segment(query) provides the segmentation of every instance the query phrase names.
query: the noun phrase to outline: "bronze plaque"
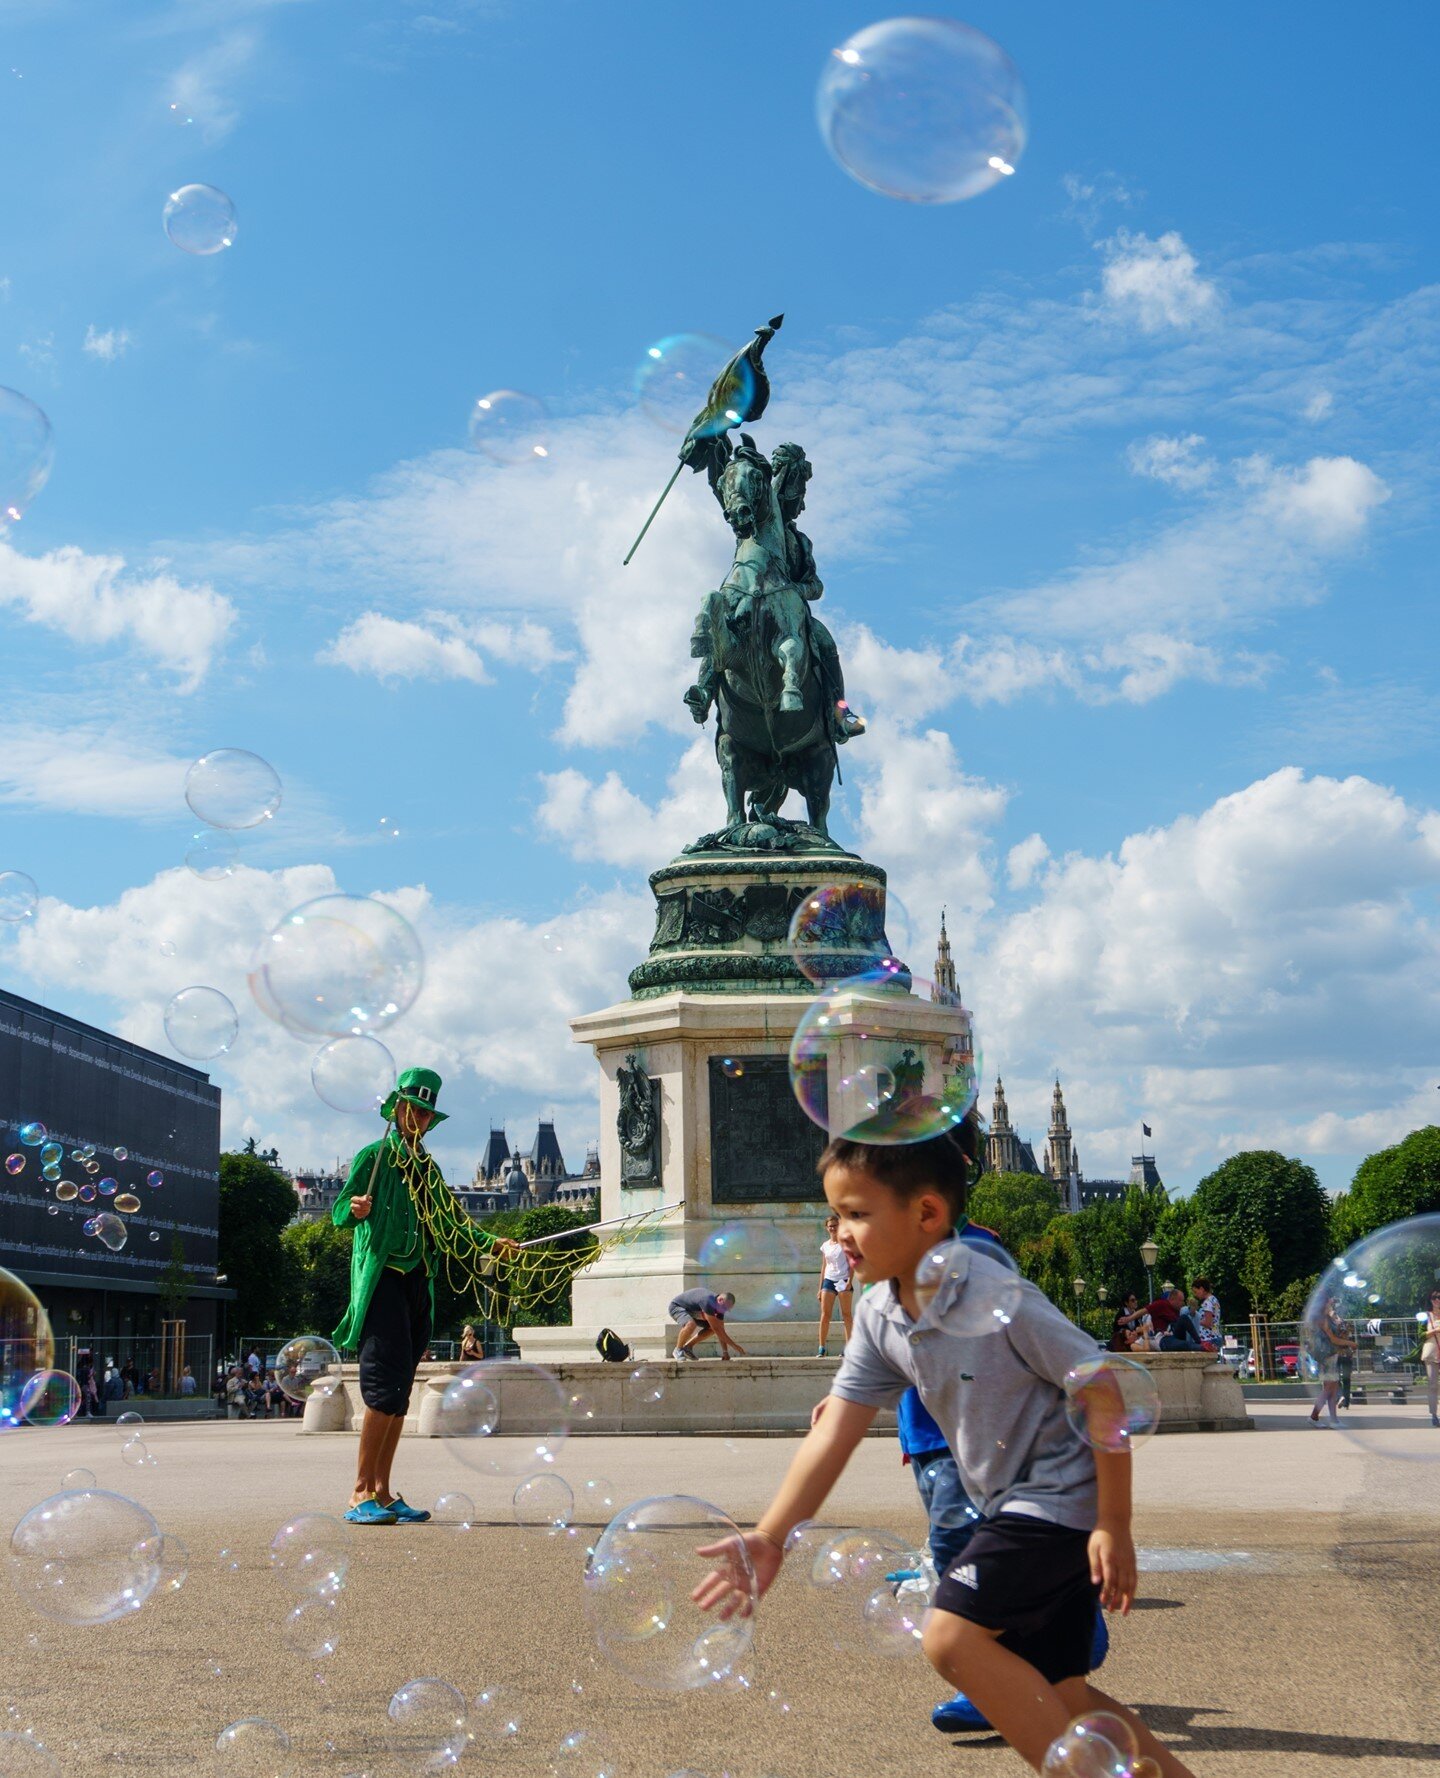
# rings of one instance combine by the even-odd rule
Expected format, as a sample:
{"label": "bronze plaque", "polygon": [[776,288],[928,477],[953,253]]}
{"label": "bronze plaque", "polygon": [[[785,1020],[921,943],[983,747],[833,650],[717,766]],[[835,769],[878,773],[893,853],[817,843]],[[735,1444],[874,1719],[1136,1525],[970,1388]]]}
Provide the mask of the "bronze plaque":
{"label": "bronze plaque", "polygon": [[709,1058],[712,1199],[713,1203],[822,1202],[825,1196],[814,1168],[827,1140],[826,1133],[803,1112],[790,1085],[788,1057],[770,1055]]}

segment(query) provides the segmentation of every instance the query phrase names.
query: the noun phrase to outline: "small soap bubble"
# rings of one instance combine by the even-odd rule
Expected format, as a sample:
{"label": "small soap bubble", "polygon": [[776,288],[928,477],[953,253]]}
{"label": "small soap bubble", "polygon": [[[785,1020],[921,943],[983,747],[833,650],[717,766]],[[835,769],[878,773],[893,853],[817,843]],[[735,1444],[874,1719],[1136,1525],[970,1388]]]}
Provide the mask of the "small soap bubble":
{"label": "small soap bubble", "polygon": [[145,1541],[141,1548],[143,1554],[158,1565],[160,1576],[156,1589],[160,1593],[174,1593],[180,1590],[188,1577],[190,1560],[187,1546],[178,1538],[168,1534],[161,1534]]}
{"label": "small soap bubble", "polygon": [[339,1642],[339,1612],[337,1600],[333,1597],[317,1596],[302,1601],[288,1613],[282,1633],[288,1647],[308,1660],[326,1660],[335,1653]]}
{"label": "small soap bubble", "polygon": [[62,1179],[57,1184],[55,1194],[58,1201],[67,1203],[77,1199],[80,1189],[74,1181]]}
{"label": "small soap bubble", "polygon": [[46,1165],[42,1167],[42,1178],[51,1183],[57,1182],[61,1176],[61,1166],[59,1162]]}
{"label": "small soap bubble", "polygon": [[513,1497],[515,1520],[523,1529],[547,1536],[558,1535],[569,1526],[574,1516],[574,1496],[569,1484],[561,1477],[551,1472],[538,1472],[522,1479],[516,1488]]}
{"label": "small soap bubble", "polygon": [[[642,411],[663,430],[682,436],[706,408],[710,389],[733,356],[736,349],[713,335],[683,332],[666,336],[648,347],[635,373],[635,388]],[[735,390],[734,413],[741,416],[754,393],[753,374],[747,361],[742,361],[740,373],[745,382]],[[726,416],[721,415],[709,430],[719,430]]]}
{"label": "small soap bubble", "polygon": [[1073,1720],[1069,1726],[1069,1732],[1080,1739],[1101,1740],[1131,1761],[1140,1753],[1138,1741],[1130,1725],[1122,1718],[1112,1712],[1097,1711],[1087,1713]]}
{"label": "small soap bubble", "polygon": [[135,1436],[124,1443],[121,1450],[122,1461],[132,1468],[146,1468],[155,1466],[156,1460],[143,1439]]}
{"label": "small soap bubble", "polygon": [[434,1677],[410,1680],[392,1695],[387,1712],[392,1731],[391,1744],[397,1754],[410,1760],[414,1770],[437,1770],[457,1762],[470,1741],[469,1710],[464,1696],[453,1686]]}
{"label": "small soap bubble", "polygon": [[177,953],[177,948],[173,941],[167,939],[159,942],[157,948],[160,955],[166,958],[173,958]]}
{"label": "small soap bubble", "polygon": [[94,1236],[110,1251],[117,1252],[125,1247],[128,1237],[128,1229],[122,1218],[112,1212],[104,1211],[94,1218]]}
{"label": "small soap bubble", "polygon": [[474,1500],[464,1492],[447,1492],[438,1497],[433,1508],[433,1519],[437,1522],[451,1525],[459,1530],[467,1531],[472,1528],[476,1511]]}
{"label": "small soap bubble", "polygon": [[238,852],[235,842],[222,832],[206,831],[194,835],[185,853],[185,864],[192,874],[205,881],[218,881],[230,876],[236,867]]}
{"label": "small soap bubble", "polygon": [[520,1732],[521,1720],[516,1703],[504,1687],[492,1686],[484,1689],[477,1694],[470,1708],[470,1720],[477,1737],[495,1744],[503,1745],[514,1740]]}
{"label": "small soap bubble", "polygon": [[[0,521],[18,522],[46,484],[53,464],[54,444],[51,423],[43,410],[26,396],[12,389],[0,387]],[[0,918],[24,918],[34,911],[36,891],[33,881],[22,872],[0,872],[0,907],[6,905],[7,895],[12,892],[6,879],[18,879],[21,891],[27,885],[31,897],[28,908],[14,914],[0,914]]]}
{"label": "small soap bubble", "polygon": [[63,1145],[53,1141],[47,1141],[40,1146],[38,1159],[43,1167],[48,1167],[62,1161],[64,1157]]}
{"label": "small soap bubble", "polygon": [[158,1243],[160,1236],[159,1232],[152,1230],[148,1235],[148,1240],[152,1243]]}
{"label": "small soap bubble", "polygon": [[47,1127],[42,1122],[30,1122],[21,1126],[18,1131],[19,1140],[24,1147],[39,1147],[44,1143],[48,1133]]}
{"label": "small soap bubble", "polygon": [[569,1418],[573,1427],[579,1427],[587,1423],[592,1423],[596,1417],[596,1410],[592,1398],[583,1391],[571,1392],[569,1399]]}
{"label": "small soap bubble", "polygon": [[88,1180],[79,1184],[76,1195],[81,1203],[90,1204],[96,1201],[97,1193],[94,1184]]}
{"label": "small soap bubble", "polygon": [[51,1204],[47,1206],[47,1215],[56,1216],[59,1214],[59,1205]]}
{"label": "small soap bubble", "polygon": [[666,1386],[664,1373],[658,1366],[646,1363],[635,1367],[629,1373],[628,1384],[635,1399],[642,1403],[654,1405],[664,1400]]}
{"label": "small soap bubble", "polygon": [[17,1176],[24,1172],[27,1159],[24,1155],[17,1153],[12,1153],[6,1157],[5,1167],[8,1174],[12,1176]]}
{"label": "small soap bubble", "polygon": [[580,1494],[580,1508],[585,1517],[597,1519],[607,1522],[613,1517],[616,1510],[616,1496],[613,1484],[602,1478],[588,1478],[582,1484]]}
{"label": "small soap bubble", "polygon": [[469,425],[470,444],[481,454],[498,463],[511,464],[548,457],[548,419],[546,407],[537,397],[519,391],[499,389],[479,398],[472,409]]}
{"label": "small soap bubble", "polygon": [[836,160],[856,181],[884,195],[914,203],[949,203],[977,196],[1014,172],[1024,152],[1028,131],[1026,94],[1021,77],[1005,52],[985,34],[953,18],[902,17],[871,24],[830,53],[817,92],[817,117],[823,141]]}
{"label": "small soap bubble", "polygon": [[617,1778],[620,1768],[613,1750],[604,1736],[593,1730],[575,1728],[563,1736],[552,1759],[550,1769],[553,1778]]}
{"label": "small soap bubble", "polygon": [[249,984],[257,1005],[272,1019],[294,1033],[332,1037],[379,1032],[410,1009],[424,980],[423,952],[415,932],[403,916],[376,898],[336,894],[316,898],[289,912],[259,944],[250,963]]}
{"label": "small soap bubble", "polygon": [[287,1590],[299,1594],[326,1593],[342,1586],[348,1573],[352,1540],[349,1527],[342,1521],[329,1515],[311,1513],[299,1515],[282,1525],[271,1540],[269,1552],[272,1571]]}
{"label": "small soap bubble", "polygon": [[133,1214],[140,1209],[141,1201],[135,1194],[127,1192],[116,1195],[114,1202],[114,1208],[117,1213],[128,1215]]}
{"label": "small soap bubble", "polygon": [[897,1596],[894,1585],[884,1584],[876,1589],[866,1600],[862,1610],[862,1621],[872,1649],[886,1658],[903,1658],[919,1651],[923,1634],[924,1617],[928,1608],[925,1602]]}
{"label": "small soap bubble", "polygon": [[64,1372],[47,1369],[33,1373],[22,1387],[18,1403],[21,1416],[32,1425],[46,1427],[68,1424],[79,1411],[82,1398],[79,1384],[73,1376]]}
{"label": "small soap bubble", "polygon": [[289,1736],[278,1724],[262,1718],[245,1718],[228,1725],[220,1731],[215,1744],[215,1763],[226,1778],[285,1778],[291,1769]]}
{"label": "small soap bubble", "polygon": [[105,1176],[100,1178],[97,1184],[99,1195],[106,1197],[113,1197],[118,1189],[118,1182],[113,1176]]}
{"label": "small soap bubble", "polygon": [[227,1052],[238,1036],[239,1020],[234,1004],[225,994],[212,987],[196,985],[183,989],[170,1000],[164,1012],[164,1029],[171,1045],[179,1054],[193,1060],[209,1060]]}
{"label": "small soap bubble", "polygon": [[443,1392],[437,1420],[437,1434],[448,1439],[451,1452],[471,1468],[490,1475],[527,1477],[555,1462],[569,1435],[568,1397],[551,1373],[539,1366],[512,1360],[487,1360],[468,1367],[452,1379]]}
{"label": "small soap bubble", "polygon": [[184,789],[185,801],[197,818],[217,829],[237,830],[255,827],[273,818],[282,800],[282,783],[271,765],[259,756],[244,749],[222,748],[204,754],[188,768]]}
{"label": "small soap bubble", "polygon": [[145,1181],[148,1188],[156,1189],[163,1185],[164,1177],[163,1172],[157,1169],[147,1173]]}
{"label": "small soap bubble", "polygon": [[129,1155],[128,1148],[122,1145],[114,1148],[112,1152],[115,1160],[122,1162],[128,1159]]}
{"label": "small soap bubble", "polygon": [[96,1231],[96,1222],[93,1217],[84,1221],[82,1225],[82,1231],[88,1237],[93,1237]]}
{"label": "small soap bubble", "polygon": [[333,1109],[350,1114],[372,1114],[379,1109],[395,1085],[396,1071],[393,1055],[378,1039],[368,1036],[346,1036],[333,1039],[316,1052],[311,1063],[312,1084],[318,1097]]}
{"label": "small soap bubble", "polygon": [[329,1341],[318,1335],[300,1335],[288,1340],[279,1350],[274,1361],[274,1374],[282,1392],[292,1401],[302,1404],[313,1394],[328,1395],[338,1383],[339,1353]]}
{"label": "small soap bubble", "polygon": [[1130,1778],[1130,1764],[1115,1747],[1101,1736],[1081,1732],[1073,1723],[1049,1748],[1043,1760],[1041,1770],[1046,1778]]}
{"label": "small soap bubble", "polygon": [[111,1622],[141,1608],[159,1583],[162,1574],[149,1540],[161,1535],[153,1517],[138,1504],[112,1492],[92,1488],[81,1492],[65,1492],[40,1502],[21,1518],[10,1538],[10,1580],[24,1602],[41,1614],[71,1625],[94,1625]]}
{"label": "small soap bubble", "polygon": [[163,226],[170,241],[186,253],[197,256],[210,256],[230,247],[236,239],[238,227],[234,204],[224,192],[208,184],[192,183],[179,188],[167,198],[163,213]]}
{"label": "small soap bubble", "polygon": [[96,1486],[96,1477],[93,1471],[87,1468],[81,1467],[66,1472],[62,1479],[62,1491],[82,1491]]}
{"label": "small soap bubble", "polygon": [[1151,1436],[1159,1425],[1161,1410],[1159,1389],[1148,1369],[1137,1361],[1106,1353],[1081,1362],[1065,1374],[1066,1419],[1080,1438],[1097,1450],[1119,1453],[1134,1450]]}
{"label": "small soap bubble", "polygon": [[223,1576],[236,1576],[241,1571],[242,1561],[239,1551],[226,1547],[220,1550],[217,1555],[217,1567]]}

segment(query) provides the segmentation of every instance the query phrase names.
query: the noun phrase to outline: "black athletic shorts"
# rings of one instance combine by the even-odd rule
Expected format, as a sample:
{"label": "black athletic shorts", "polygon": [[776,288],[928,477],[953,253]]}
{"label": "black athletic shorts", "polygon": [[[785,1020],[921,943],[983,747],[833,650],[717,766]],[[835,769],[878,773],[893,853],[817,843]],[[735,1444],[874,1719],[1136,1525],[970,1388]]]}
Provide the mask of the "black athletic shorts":
{"label": "black athletic shorts", "polygon": [[1052,1684],[1089,1673],[1097,1607],[1097,1591],[1089,1576],[1088,1533],[1018,1514],[1001,1514],[979,1526],[954,1564],[941,1576],[934,1607],[1001,1634],[1000,1644],[1031,1664]]}
{"label": "black athletic shorts", "polygon": [[432,1337],[429,1281],[423,1263],[404,1274],[387,1267],[380,1275],[363,1323],[359,1349],[359,1382],[364,1405],[386,1415],[403,1416],[407,1411],[416,1370]]}

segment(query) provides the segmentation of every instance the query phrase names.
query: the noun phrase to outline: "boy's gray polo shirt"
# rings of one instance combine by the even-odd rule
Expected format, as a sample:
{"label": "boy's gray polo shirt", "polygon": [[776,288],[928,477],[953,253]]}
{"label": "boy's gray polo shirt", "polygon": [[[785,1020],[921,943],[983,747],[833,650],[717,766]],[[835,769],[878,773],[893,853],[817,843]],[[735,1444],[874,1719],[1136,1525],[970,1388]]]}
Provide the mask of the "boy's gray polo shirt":
{"label": "boy's gray polo shirt", "polygon": [[[986,1519],[1003,1512],[1024,1514],[1073,1529],[1094,1528],[1097,1498],[1093,1453],[1065,1420],[1063,1379],[1075,1364],[1097,1356],[1097,1341],[1063,1316],[1037,1288],[988,1255],[967,1246],[953,1264],[930,1313],[917,1324],[908,1317],[891,1284],[874,1287],[862,1296],[831,1393],[845,1400],[877,1408],[893,1406],[912,1382],[947,1438],[972,1501]],[[1008,1324],[982,1335],[954,1336],[928,1324],[932,1316],[965,1289],[971,1275],[1002,1279],[1008,1273],[1020,1295]]]}

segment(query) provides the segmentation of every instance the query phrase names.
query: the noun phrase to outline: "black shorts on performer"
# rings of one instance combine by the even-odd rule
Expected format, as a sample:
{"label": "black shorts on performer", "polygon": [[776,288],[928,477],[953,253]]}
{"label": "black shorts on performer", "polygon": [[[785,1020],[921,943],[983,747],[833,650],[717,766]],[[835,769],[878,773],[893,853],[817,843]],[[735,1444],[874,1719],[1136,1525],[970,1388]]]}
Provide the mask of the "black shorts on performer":
{"label": "black shorts on performer", "polygon": [[1089,1533],[1023,1515],[1002,1513],[978,1527],[955,1563],[941,1576],[934,1607],[990,1630],[1000,1630],[999,1644],[1031,1664],[1052,1685],[1090,1672],[1098,1593],[1091,1579],[1088,1553]]}
{"label": "black shorts on performer", "polygon": [[366,1407],[397,1418],[407,1412],[416,1371],[431,1338],[431,1307],[429,1279],[423,1264],[418,1264],[404,1274],[387,1266],[378,1280],[364,1319],[359,1348],[359,1379],[361,1395]]}

